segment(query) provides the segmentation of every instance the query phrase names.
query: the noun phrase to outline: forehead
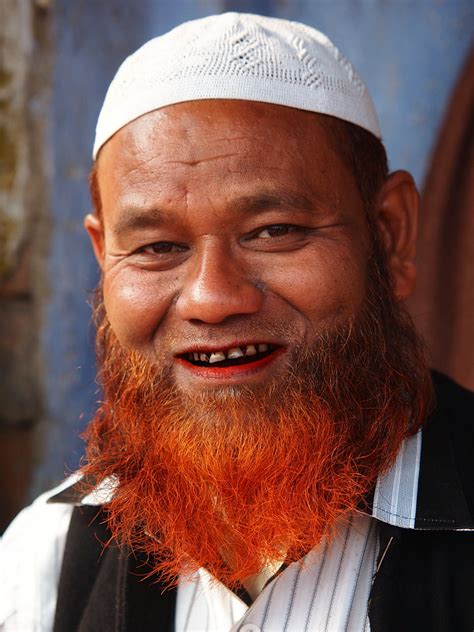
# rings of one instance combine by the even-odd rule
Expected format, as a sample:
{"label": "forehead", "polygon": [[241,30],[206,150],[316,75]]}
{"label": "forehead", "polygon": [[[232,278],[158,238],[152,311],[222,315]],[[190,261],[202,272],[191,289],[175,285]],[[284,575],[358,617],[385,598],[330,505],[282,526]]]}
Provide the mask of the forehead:
{"label": "forehead", "polygon": [[336,204],[348,195],[357,199],[358,191],[353,176],[338,153],[324,116],[288,107],[255,102],[228,100],[208,100],[176,104],[144,115],[122,128],[103,146],[98,159],[98,172],[101,195],[115,200],[148,194],[169,194],[180,191],[199,190],[214,197],[221,193],[224,188],[227,195],[249,193],[257,186],[268,189],[282,187],[324,198],[331,204]]}

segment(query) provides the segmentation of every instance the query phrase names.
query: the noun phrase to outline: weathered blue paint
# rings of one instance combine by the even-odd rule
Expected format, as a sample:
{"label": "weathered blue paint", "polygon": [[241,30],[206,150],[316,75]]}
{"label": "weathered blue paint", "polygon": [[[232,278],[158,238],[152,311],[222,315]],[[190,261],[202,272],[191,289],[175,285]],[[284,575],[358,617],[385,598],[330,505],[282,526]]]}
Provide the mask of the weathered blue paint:
{"label": "weathered blue paint", "polygon": [[245,1],[189,0],[185,2],[110,0],[106,2],[57,0],[55,4],[56,47],[50,142],[52,181],[51,191],[53,228],[49,268],[49,288],[42,332],[45,390],[45,419],[40,428],[42,447],[31,490],[31,496],[60,479],[66,470],[75,468],[82,451],[79,433],[90,416],[98,396],[95,383],[88,297],[97,281],[97,269],[81,224],[90,204],[86,186],[95,121],[108,83],[121,60],[142,42],[186,20],[226,10],[243,10],[303,21],[326,32],[355,64],[369,85],[377,107],[392,166],[409,168],[421,184],[428,156],[448,97],[472,38],[474,19],[474,3],[470,0],[420,0],[416,1],[374,0],[299,0],[295,1],[261,0]]}

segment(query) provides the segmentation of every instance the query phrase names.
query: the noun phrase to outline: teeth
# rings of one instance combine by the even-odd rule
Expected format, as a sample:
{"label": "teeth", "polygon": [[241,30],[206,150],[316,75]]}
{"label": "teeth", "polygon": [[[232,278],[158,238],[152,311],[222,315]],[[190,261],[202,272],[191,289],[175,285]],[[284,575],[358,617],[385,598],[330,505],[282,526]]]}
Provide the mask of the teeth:
{"label": "teeth", "polygon": [[187,358],[191,361],[198,361],[210,363],[214,363],[221,362],[227,359],[238,359],[247,356],[254,356],[258,353],[265,353],[272,347],[264,342],[257,345],[251,344],[244,347],[236,347],[232,348],[227,351],[217,351],[205,353],[195,352],[190,352]]}
{"label": "teeth", "polygon": [[228,359],[237,359],[244,356],[244,353],[241,348],[236,347],[231,349],[227,352],[227,355]]}
{"label": "teeth", "polygon": [[214,363],[222,361],[226,359],[226,356],[224,352],[219,351],[217,352],[212,352],[209,358],[209,363]]}

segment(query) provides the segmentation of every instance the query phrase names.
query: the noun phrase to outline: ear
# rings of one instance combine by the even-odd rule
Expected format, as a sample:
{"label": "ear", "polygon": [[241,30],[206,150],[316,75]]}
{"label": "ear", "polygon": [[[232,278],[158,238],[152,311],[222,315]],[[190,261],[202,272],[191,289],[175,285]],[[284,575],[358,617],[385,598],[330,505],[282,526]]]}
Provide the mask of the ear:
{"label": "ear", "polygon": [[415,264],[417,229],[419,205],[419,195],[412,176],[407,171],[397,171],[390,174],[378,193],[377,200],[377,224],[380,237],[386,253],[388,267],[393,280],[396,297],[400,300],[406,299],[413,292],[416,282],[416,268]]}
{"label": "ear", "polygon": [[99,217],[94,213],[89,213],[84,220],[84,226],[90,237],[95,256],[101,269],[103,268],[105,253],[105,245],[103,224]]}

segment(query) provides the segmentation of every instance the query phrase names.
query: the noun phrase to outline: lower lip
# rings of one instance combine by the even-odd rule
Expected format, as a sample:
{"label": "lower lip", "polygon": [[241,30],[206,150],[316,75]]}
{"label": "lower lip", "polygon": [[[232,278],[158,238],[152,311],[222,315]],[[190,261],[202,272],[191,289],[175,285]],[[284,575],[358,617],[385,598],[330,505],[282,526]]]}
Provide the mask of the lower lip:
{"label": "lower lip", "polygon": [[207,367],[197,366],[181,358],[176,358],[176,361],[184,367],[195,376],[210,379],[218,379],[222,380],[248,376],[258,372],[272,363],[285,351],[282,347],[269,355],[261,359],[251,363],[225,367],[211,366]]}

